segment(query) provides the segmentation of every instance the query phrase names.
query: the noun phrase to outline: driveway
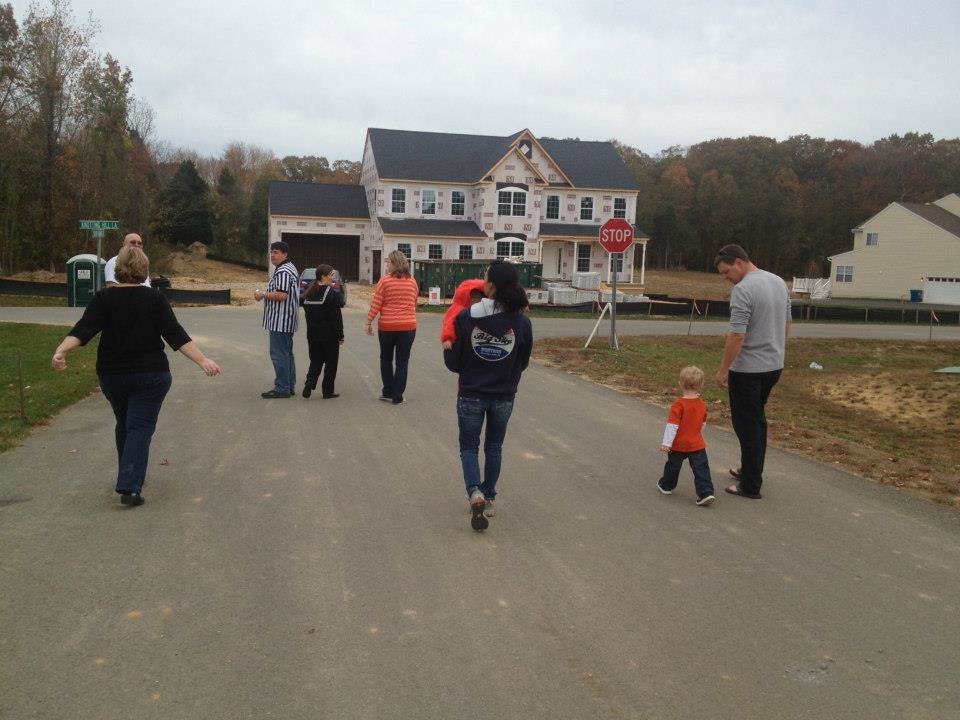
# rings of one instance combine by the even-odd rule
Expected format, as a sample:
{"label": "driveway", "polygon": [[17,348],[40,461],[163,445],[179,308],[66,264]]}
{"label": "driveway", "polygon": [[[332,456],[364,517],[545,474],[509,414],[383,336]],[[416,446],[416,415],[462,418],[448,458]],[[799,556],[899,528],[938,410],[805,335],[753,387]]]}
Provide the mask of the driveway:
{"label": "driveway", "polygon": [[[455,377],[443,368],[438,346],[440,316],[424,314],[413,354],[406,404],[381,404],[376,342],[362,333],[362,311],[348,307],[336,400],[261,400],[273,379],[257,306],[178,309],[185,327],[225,372],[212,380],[177,353],[171,359],[175,379],[154,439],[143,508],[122,508],[112,491],[115,459],[110,408],[100,395],[74,405],[0,459],[0,718],[148,718],[371,718],[744,718],[955,719],[960,711],[960,525],[957,514],[777,449],[770,452],[762,502],[720,495],[712,508],[696,508],[689,470],[670,498],[656,492],[664,410],[558,371],[533,365],[524,376],[506,444],[497,516],[484,534],[470,530],[456,444]],[[739,453],[732,433],[708,427],[709,453],[718,489]],[[71,323],[78,310],[4,308],[0,319]],[[592,322],[536,319],[535,333],[588,335]],[[300,382],[307,368],[304,333],[296,341]],[[647,331],[643,321],[619,322],[621,334]],[[687,322],[657,322],[656,329],[686,333]],[[724,333],[723,323],[701,323],[694,331]],[[797,324],[797,333],[842,328]]]}

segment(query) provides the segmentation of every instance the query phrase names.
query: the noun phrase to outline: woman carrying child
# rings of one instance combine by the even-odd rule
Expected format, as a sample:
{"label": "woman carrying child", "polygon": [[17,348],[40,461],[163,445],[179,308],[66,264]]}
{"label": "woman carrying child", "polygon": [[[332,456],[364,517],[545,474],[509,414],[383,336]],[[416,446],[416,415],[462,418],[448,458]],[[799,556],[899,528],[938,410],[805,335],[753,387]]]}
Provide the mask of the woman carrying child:
{"label": "woman carrying child", "polygon": [[[511,264],[496,259],[487,269],[484,286],[485,298],[459,313],[455,321],[455,339],[451,348],[444,350],[444,361],[449,370],[459,374],[457,406],[460,455],[466,491],[471,507],[471,525],[476,531],[486,530],[493,512],[501,466],[503,444],[521,374],[528,366],[533,344],[532,324],[524,312],[528,304],[525,290],[520,284],[517,269]],[[485,421],[487,425],[484,440],[485,463],[482,478],[479,463],[480,436]]]}

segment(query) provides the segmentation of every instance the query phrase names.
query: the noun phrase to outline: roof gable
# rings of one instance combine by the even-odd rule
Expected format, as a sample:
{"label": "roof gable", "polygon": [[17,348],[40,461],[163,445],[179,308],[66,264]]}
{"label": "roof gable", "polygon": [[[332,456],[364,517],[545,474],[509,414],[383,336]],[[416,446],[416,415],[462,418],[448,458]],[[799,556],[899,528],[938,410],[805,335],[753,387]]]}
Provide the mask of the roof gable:
{"label": "roof gable", "polygon": [[922,218],[959,238],[960,238],[960,217],[937,205],[933,204],[909,203],[903,202],[898,204]]}

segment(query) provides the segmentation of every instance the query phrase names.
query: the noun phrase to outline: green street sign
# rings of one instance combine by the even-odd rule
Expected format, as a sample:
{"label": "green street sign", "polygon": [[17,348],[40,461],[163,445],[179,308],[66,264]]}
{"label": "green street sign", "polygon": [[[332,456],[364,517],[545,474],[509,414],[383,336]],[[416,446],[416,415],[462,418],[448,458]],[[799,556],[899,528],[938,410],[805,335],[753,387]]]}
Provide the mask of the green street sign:
{"label": "green street sign", "polygon": [[120,221],[110,220],[80,220],[80,229],[98,231],[119,229],[120,225]]}

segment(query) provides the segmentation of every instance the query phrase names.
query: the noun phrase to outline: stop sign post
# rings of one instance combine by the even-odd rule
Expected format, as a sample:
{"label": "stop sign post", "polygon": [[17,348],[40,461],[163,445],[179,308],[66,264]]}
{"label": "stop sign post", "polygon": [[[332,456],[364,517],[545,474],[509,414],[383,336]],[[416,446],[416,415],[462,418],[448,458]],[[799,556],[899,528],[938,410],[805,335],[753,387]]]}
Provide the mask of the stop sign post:
{"label": "stop sign post", "polygon": [[612,280],[611,323],[610,348],[619,349],[616,331],[616,317],[617,271],[614,254],[621,254],[634,244],[634,228],[625,218],[614,218],[607,221],[600,227],[599,236],[599,243],[611,255],[609,266],[611,268]]}

